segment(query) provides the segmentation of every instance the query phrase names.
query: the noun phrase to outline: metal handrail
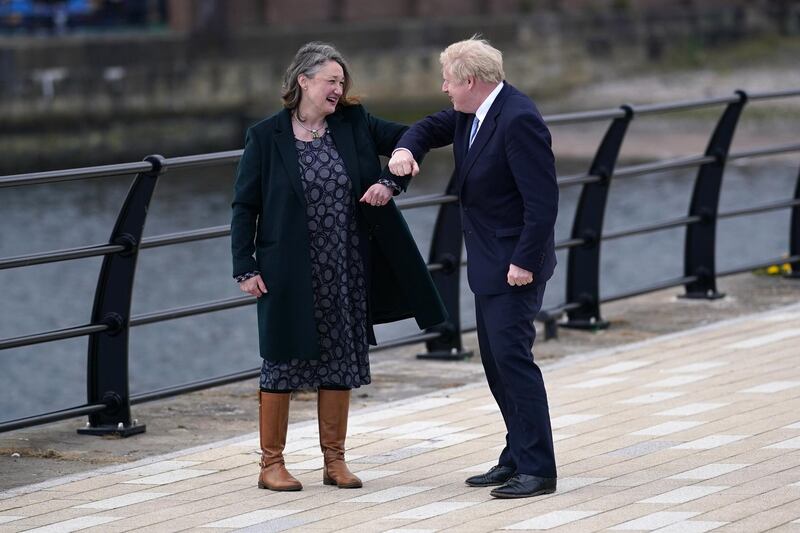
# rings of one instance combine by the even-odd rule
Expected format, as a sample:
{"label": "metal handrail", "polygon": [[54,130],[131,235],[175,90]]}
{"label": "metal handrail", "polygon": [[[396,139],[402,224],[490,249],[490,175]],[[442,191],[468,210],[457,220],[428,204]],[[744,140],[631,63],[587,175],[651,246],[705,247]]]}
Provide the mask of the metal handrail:
{"label": "metal handrail", "polygon": [[238,296],[204,303],[196,304],[147,313],[133,316],[130,320],[129,326],[133,327],[203,314],[255,304],[258,298],[250,296]]}
{"label": "metal handrail", "polygon": [[791,97],[800,96],[800,89],[795,90],[786,90],[766,91],[747,93],[748,100],[752,101],[756,100],[775,99],[787,97]]}
{"label": "metal handrail", "polygon": [[604,241],[642,234],[689,225],[701,222],[702,218],[698,216],[686,216],[667,220],[647,225],[644,225],[614,232],[604,233],[602,237]]}
{"label": "metal handrail", "polygon": [[160,235],[142,239],[141,248],[144,249],[197,241],[222,237],[230,235],[230,225],[222,225],[213,227],[203,228],[195,230]]}
{"label": "metal handrail", "polygon": [[[788,143],[726,153],[730,141],[717,141],[717,147],[707,153],[614,168],[618,153],[606,153],[603,162],[587,173],[563,176],[557,180],[559,186],[607,187],[612,178],[631,177],[674,169],[700,167],[701,173],[711,169],[717,173],[726,161],[800,151],[800,143]],[[800,96],[800,89],[746,94],[740,91],[731,96],[659,104],[629,105],[616,108],[550,115],[543,117],[550,126],[609,120],[618,126],[617,135],[607,147],[617,149],[624,138],[626,123],[637,116],[726,105],[726,115],[719,121],[728,120],[726,135],[731,134],[743,104],[748,101]],[[244,150],[229,151],[167,158],[152,156],[140,162],[1,176],[0,188],[117,176],[137,173],[154,179],[170,169],[199,167],[237,162]],[[248,296],[239,296],[135,315],[127,319],[112,315],[99,315],[93,323],[0,340],[0,350],[89,335],[251,305],[258,300]],[[0,270],[97,256],[128,255],[142,249],[160,247],[227,236],[231,226],[223,225],[142,238],[138,245],[135,240],[117,239],[112,243],[91,245],[4,258],[0,258]],[[720,212],[697,211],[685,216],[602,234],[598,238],[590,225],[582,235],[558,241],[555,249],[568,249],[571,253],[596,246],[601,242],[683,226],[689,229],[705,228],[717,220],[789,208],[793,209],[793,217],[800,219],[800,198]],[[252,369],[129,396],[125,401],[132,405],[255,377],[261,369]],[[96,415],[113,407],[104,397],[101,401],[45,414],[0,423],[0,432],[83,415]],[[688,275],[658,282],[597,300],[606,303],[681,285],[691,286],[707,278],[706,270],[698,269]],[[459,203],[459,197],[454,194],[431,194],[395,200],[398,208],[407,209]],[[411,344],[439,342],[445,337],[444,332],[433,330],[388,341],[370,350],[374,352]],[[800,264],[800,253],[792,252],[789,257],[776,258],[709,274],[713,277],[725,276],[782,263]],[[542,310],[537,318],[551,323],[559,315],[575,312],[587,306],[586,294],[553,308]],[[454,265],[467,265],[460,257],[431,254],[438,259],[428,264],[428,271],[438,275],[459,275]],[[476,326],[460,327],[456,334],[474,331]]]}
{"label": "metal handrail", "polygon": [[398,208],[402,210],[408,209],[425,207],[435,205],[441,205],[449,203],[456,203],[459,201],[458,196],[454,195],[440,194],[431,194],[429,195],[422,195],[404,199],[398,200],[395,203]]}
{"label": "metal handrail", "polygon": [[688,110],[719,106],[737,102],[740,100],[740,96],[727,96],[725,97],[719,97],[700,100],[693,100],[659,104],[636,105],[630,106],[636,116]]}
{"label": "metal handrail", "polygon": [[558,250],[562,249],[566,249],[586,244],[586,239],[578,238],[574,238],[570,239],[567,239],[555,242],[555,249]]}
{"label": "metal handrail", "polygon": [[257,377],[259,375],[261,368],[259,368],[242,371],[212,378],[205,379],[174,386],[163,388],[148,392],[131,395],[130,401],[132,406],[133,405],[170,397],[190,392],[193,392]]}
{"label": "metal handrail", "polygon": [[732,160],[744,158],[759,157],[772,155],[791,152],[800,151],[800,143],[785,143],[787,144],[776,145],[765,147],[742,151],[733,152],[728,155],[727,159]]}
{"label": "metal handrail", "polygon": [[126,175],[143,172],[149,172],[153,170],[153,162],[142,161],[138,162],[98,166],[52,171],[10,175],[0,177],[0,188],[49,183]]}
{"label": "metal handrail", "polygon": [[7,258],[0,260],[0,270],[30,266],[84,258],[102,256],[126,251],[127,247],[122,245],[108,244],[98,244],[89,246],[18,256]]}
{"label": "metal handrail", "polygon": [[698,276],[684,276],[651,284],[640,288],[610,296],[601,298],[601,303],[607,303],[645,294],[690,283],[697,280]]}
{"label": "metal handrail", "polygon": [[588,174],[578,174],[566,176],[557,180],[557,184],[561,187],[566,187],[571,186],[582,185],[599,182],[603,180],[603,178],[599,176],[595,176]]}
{"label": "metal handrail", "polygon": [[77,326],[23,336],[4,339],[0,339],[0,350],[8,349],[55,341],[84,336],[105,331],[111,329],[111,326],[107,324],[87,324],[85,325]]}
{"label": "metal handrail", "polygon": [[719,213],[716,218],[720,219],[731,218],[735,217],[772,211],[791,207],[800,206],[800,199],[795,200],[779,201],[746,208],[736,209]]}
{"label": "metal handrail", "polygon": [[108,408],[108,405],[100,403],[101,404],[87,404],[80,406],[64,409],[58,411],[2,422],[0,422],[0,433],[3,432],[59,421],[100,412]]}
{"label": "metal handrail", "polygon": [[243,153],[243,149],[193,155],[168,158],[163,160],[162,165],[168,169],[179,168],[188,168],[200,166],[207,166],[210,164],[221,164],[230,163],[238,161]]}
{"label": "metal handrail", "polygon": [[595,121],[602,121],[619,118],[625,116],[625,111],[619,108],[614,108],[610,109],[594,110],[586,111],[549,115],[543,116],[543,120],[550,126],[571,124]]}
{"label": "metal handrail", "polygon": [[717,161],[715,157],[702,155],[694,155],[666,160],[635,165],[621,167],[615,171],[613,175],[615,178],[630,177],[658,172],[674,169],[696,167]]}
{"label": "metal handrail", "polygon": [[737,274],[767,267],[789,263],[797,263],[800,259],[800,253],[786,257],[776,257],[771,259],[750,264],[720,271],[716,275],[723,277]]}
{"label": "metal handrail", "polygon": [[[130,248],[126,246],[110,244],[99,244],[54,251],[23,255],[0,259],[0,270],[30,266],[83,258],[102,256],[123,252]],[[230,235],[230,225],[217,226],[155,236],[142,239],[140,248],[145,249],[218,238]],[[403,210],[458,202],[458,197],[454,195],[431,194],[418,196],[397,201],[396,204],[399,209]]]}

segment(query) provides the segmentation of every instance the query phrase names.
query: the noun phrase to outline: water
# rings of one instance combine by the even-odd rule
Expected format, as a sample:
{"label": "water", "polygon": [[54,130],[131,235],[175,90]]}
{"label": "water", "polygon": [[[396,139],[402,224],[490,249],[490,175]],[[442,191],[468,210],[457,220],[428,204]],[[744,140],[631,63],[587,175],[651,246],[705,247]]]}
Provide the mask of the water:
{"label": "water", "polygon": [[[254,307],[243,308],[134,328],[131,335],[131,389],[135,393],[259,366]],[[0,189],[0,258],[16,255],[105,242],[130,183],[129,177]],[[100,257],[0,272],[0,339],[89,323]],[[230,273],[229,240],[223,238],[142,251],[139,261],[132,313],[137,314],[240,295]],[[85,403],[86,337],[0,352],[0,421]],[[220,167],[171,171],[161,179],[151,206],[145,234],[150,236],[229,223],[233,166]],[[611,295],[653,282],[682,275],[683,228],[604,243],[602,258],[602,295]],[[686,214],[694,174],[692,170],[621,180],[612,187],[606,219],[607,232]],[[790,211],[784,211],[721,221],[718,242],[718,268],[724,269],[786,253]],[[791,197],[798,170],[794,164],[761,159],[758,166],[729,166],[721,200],[722,210]],[[452,162],[446,150],[431,155],[410,189],[410,195],[443,192]],[[426,259],[437,207],[408,210],[405,214],[422,253]],[[579,187],[563,189],[556,238],[568,238]],[[566,252],[559,252],[559,268],[547,289],[545,308],[563,302]],[[413,321],[378,327],[378,338],[386,339],[417,332]],[[474,324],[472,300],[465,283],[462,311],[465,325]],[[585,170],[586,162],[563,162],[561,174]]]}

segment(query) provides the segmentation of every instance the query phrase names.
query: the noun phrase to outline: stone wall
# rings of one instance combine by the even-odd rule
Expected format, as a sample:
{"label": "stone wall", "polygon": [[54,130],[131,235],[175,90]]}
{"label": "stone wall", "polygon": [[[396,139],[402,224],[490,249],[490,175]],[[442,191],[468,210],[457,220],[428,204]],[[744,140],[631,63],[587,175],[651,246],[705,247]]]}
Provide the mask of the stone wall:
{"label": "stone wall", "polygon": [[[30,154],[31,147],[39,147],[42,135],[69,135],[67,154],[85,161],[111,160],[158,151],[169,155],[240,146],[242,126],[253,117],[263,116],[278,108],[282,71],[299,45],[312,39],[335,43],[349,59],[355,80],[354,91],[372,106],[403,109],[442,105],[438,54],[444,45],[479,32],[503,50],[508,81],[542,98],[602,79],[614,78],[658,60],[672,48],[690,42],[707,47],[775,31],[774,22],[761,11],[734,3],[718,5],[705,11],[677,12],[657,18],[633,12],[570,14],[551,12],[514,16],[474,17],[429,21],[405,19],[306,27],[273,27],[244,29],[236,34],[169,33],[0,39],[0,150],[20,156],[2,161],[3,170],[26,167],[19,162],[47,160],[47,153],[60,152],[61,143],[53,142],[43,154]],[[73,147],[75,134],[99,133],[100,141],[90,152]],[[175,125],[188,121],[210,124],[175,135]],[[108,133],[110,127],[121,128],[115,135]]]}

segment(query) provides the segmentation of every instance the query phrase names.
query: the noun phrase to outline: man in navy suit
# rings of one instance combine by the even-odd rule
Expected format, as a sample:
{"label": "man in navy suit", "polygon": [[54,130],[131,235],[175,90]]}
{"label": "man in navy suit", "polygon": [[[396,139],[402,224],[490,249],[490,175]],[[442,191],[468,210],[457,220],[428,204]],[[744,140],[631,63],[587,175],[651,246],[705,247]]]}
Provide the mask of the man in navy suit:
{"label": "man in navy suit", "polygon": [[558,192],[550,134],[532,100],[503,80],[502,53],[476,37],[450,45],[440,56],[443,76],[442,91],[448,95],[454,107],[429,116],[412,126],[400,139],[389,163],[390,172],[398,176],[417,175],[421,159],[431,149],[452,144],[468,261],[468,280],[475,297],[478,338],[482,362],[491,391],[500,409],[507,429],[506,445],[493,469],[465,481],[470,486],[497,486],[490,494],[498,498],[520,498],[555,492],[556,488],[556,466],[547,398],[541,371],[531,355],[535,334],[533,320],[541,306],[546,283],[555,268],[554,229],[558,205]]}

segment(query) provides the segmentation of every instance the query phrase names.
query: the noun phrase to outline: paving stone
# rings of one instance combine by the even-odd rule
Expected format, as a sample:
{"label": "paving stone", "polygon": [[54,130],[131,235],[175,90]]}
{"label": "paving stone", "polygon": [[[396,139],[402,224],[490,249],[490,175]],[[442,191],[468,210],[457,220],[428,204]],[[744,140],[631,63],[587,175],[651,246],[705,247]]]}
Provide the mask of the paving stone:
{"label": "paving stone", "polygon": [[677,504],[695,500],[729,488],[724,486],[708,486],[694,485],[677,489],[641,501],[638,503],[656,503]]}
{"label": "paving stone", "polygon": [[302,492],[280,493],[256,489],[259,455],[257,434],[200,450],[196,449],[110,471],[104,469],[79,480],[57,480],[28,494],[0,494],[0,532],[52,526],[110,533],[129,531],[368,531],[407,530],[475,532],[521,530],[575,531],[628,530],[675,532],[791,530],[800,526],[800,375],[794,348],[800,328],[800,312],[783,313],[797,321],[750,319],[660,339],[543,370],[548,387],[560,477],[556,494],[521,500],[491,499],[488,488],[467,488],[464,478],[493,467],[504,444],[505,427],[485,383],[394,403],[351,415],[347,457],[352,469],[366,482],[363,489],[347,490],[321,485],[322,461],[315,422],[291,425],[285,454],[289,467],[305,486]]}
{"label": "paving stone", "polygon": [[712,463],[684,472],[670,476],[670,479],[684,479],[705,480],[718,477],[731,472],[750,466],[749,464],[736,464]]}
{"label": "paving stone", "polygon": [[703,533],[717,529],[727,523],[725,522],[704,521],[696,520],[684,520],[656,530],[656,533]]}
{"label": "paving stone", "polygon": [[673,441],[666,441],[652,440],[639,443],[609,452],[609,455],[625,457],[636,457],[652,453],[657,451],[674,447],[676,443]]}

